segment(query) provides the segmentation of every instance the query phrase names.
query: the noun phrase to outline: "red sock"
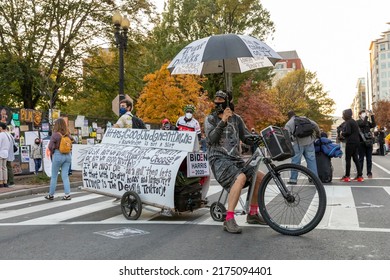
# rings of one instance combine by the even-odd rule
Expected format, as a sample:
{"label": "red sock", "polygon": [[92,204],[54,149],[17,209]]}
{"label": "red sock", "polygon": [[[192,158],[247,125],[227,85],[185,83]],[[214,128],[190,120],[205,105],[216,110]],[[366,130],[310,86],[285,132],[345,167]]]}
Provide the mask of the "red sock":
{"label": "red sock", "polygon": [[250,205],[250,210],[249,215],[254,215],[258,213],[258,206],[256,205]]}
{"label": "red sock", "polygon": [[226,220],[227,221],[234,218],[234,211],[227,211]]}

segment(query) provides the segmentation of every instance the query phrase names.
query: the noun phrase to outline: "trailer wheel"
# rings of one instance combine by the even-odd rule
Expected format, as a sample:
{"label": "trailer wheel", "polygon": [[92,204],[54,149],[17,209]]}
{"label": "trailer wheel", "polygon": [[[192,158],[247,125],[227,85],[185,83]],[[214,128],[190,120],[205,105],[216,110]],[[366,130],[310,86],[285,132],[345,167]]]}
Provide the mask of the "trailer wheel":
{"label": "trailer wheel", "polygon": [[133,191],[128,191],[122,196],[121,201],[121,207],[122,213],[125,217],[126,219],[131,220],[136,220],[140,217],[142,210],[142,203],[140,198],[138,194]]}
{"label": "trailer wheel", "polygon": [[215,202],[211,204],[210,209],[210,214],[214,221],[218,221],[221,222],[225,221],[226,215],[226,209],[224,205],[222,203],[218,202]]}

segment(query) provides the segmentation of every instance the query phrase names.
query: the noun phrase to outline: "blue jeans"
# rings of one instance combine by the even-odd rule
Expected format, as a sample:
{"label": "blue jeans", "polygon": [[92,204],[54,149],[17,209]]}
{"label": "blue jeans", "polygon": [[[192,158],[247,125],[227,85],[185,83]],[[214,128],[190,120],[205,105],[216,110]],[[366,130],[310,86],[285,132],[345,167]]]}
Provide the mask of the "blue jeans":
{"label": "blue jeans", "polygon": [[[302,145],[294,144],[293,146],[295,154],[291,161],[291,163],[301,165],[301,161],[302,155],[303,155],[307,163],[307,168],[311,170],[316,176],[318,176],[316,160],[315,152],[314,143],[307,145]],[[296,182],[297,180],[298,174],[296,171],[292,171],[290,181]]]}
{"label": "blue jeans", "polygon": [[35,169],[35,173],[38,173],[41,166],[42,160],[41,158],[36,158],[35,160],[34,158]]}
{"label": "blue jeans", "polygon": [[54,195],[56,189],[58,174],[58,173],[61,168],[61,175],[64,187],[64,191],[65,195],[69,195],[70,193],[70,184],[69,177],[68,173],[71,162],[71,154],[61,154],[57,148],[52,156],[52,166],[51,175],[50,186],[49,195]]}

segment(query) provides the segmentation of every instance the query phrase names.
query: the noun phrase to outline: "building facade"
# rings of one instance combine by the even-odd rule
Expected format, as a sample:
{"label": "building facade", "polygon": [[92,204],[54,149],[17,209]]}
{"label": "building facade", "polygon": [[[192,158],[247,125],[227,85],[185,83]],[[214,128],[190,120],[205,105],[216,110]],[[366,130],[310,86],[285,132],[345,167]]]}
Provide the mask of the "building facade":
{"label": "building facade", "polygon": [[274,74],[273,81],[273,85],[275,85],[278,81],[284,77],[289,73],[296,70],[304,69],[304,67],[301,60],[298,55],[296,51],[294,50],[295,51],[290,51],[278,52],[278,53],[282,58],[282,59],[278,61],[275,65],[273,72]]}
{"label": "building facade", "polygon": [[371,85],[370,90],[371,90],[369,99],[372,100],[372,106],[380,100],[390,100],[390,27],[389,30],[382,33],[381,38],[371,42],[369,50],[370,50],[370,63]]}
{"label": "building facade", "polygon": [[356,118],[361,110],[366,110],[368,109],[367,104],[366,84],[365,78],[359,78],[357,82],[357,92],[355,96],[351,105],[351,108],[353,112],[353,117]]}

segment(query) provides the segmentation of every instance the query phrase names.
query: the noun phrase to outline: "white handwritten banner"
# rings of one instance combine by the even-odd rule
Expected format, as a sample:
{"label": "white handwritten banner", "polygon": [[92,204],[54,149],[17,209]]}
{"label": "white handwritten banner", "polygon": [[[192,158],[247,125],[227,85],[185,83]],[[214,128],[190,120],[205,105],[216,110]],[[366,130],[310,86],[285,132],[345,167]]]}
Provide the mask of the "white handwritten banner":
{"label": "white handwritten banner", "polygon": [[112,144],[99,144],[90,147],[85,156],[83,164],[83,187],[100,193],[121,196],[127,191],[135,191],[140,197],[142,202],[164,208],[174,208],[174,189],[177,173],[181,164],[187,155],[186,151],[151,148]]}
{"label": "white handwritten banner", "polygon": [[185,131],[154,130],[135,129],[123,128],[108,128],[102,141],[105,144],[116,144],[143,147],[147,147],[161,149],[179,150],[184,151],[191,152],[199,149],[198,141],[195,132]]}
{"label": "white handwritten banner", "polygon": [[188,153],[187,158],[187,177],[191,177],[208,176],[210,175],[209,168],[209,164],[208,160],[207,155],[206,153]]}

